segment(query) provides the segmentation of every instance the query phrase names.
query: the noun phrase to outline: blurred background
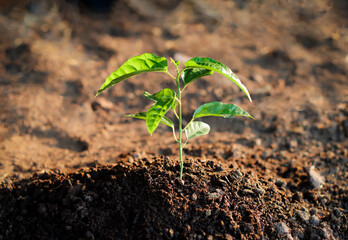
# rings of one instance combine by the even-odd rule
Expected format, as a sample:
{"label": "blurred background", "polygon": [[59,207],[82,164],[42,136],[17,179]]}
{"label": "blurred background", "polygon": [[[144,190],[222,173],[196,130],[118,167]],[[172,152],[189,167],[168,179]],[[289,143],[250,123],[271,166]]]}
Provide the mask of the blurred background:
{"label": "blurred background", "polygon": [[215,149],[214,158],[224,158],[233,151],[235,159],[242,159],[256,153],[266,158],[273,154],[285,154],[289,158],[296,153],[304,164],[318,164],[318,154],[326,148],[340,149],[339,156],[347,158],[348,116],[348,82],[347,78],[348,62],[348,2],[344,0],[315,0],[311,1],[269,0],[107,0],[62,0],[58,1],[32,0],[0,0],[0,180],[10,177],[22,178],[36,172],[49,169],[72,169],[100,163],[115,163],[121,159],[130,162],[152,154],[162,154],[176,158],[177,150],[169,129],[161,126],[150,138],[144,122],[125,118],[125,114],[143,111],[152,104],[142,97],[143,91],[156,92],[165,87],[175,88],[174,82],[164,74],[150,73],[134,77],[112,88],[96,98],[94,96],[106,77],[130,57],[147,52],[184,62],[194,56],[205,56],[213,58],[230,67],[248,88],[254,103],[249,102],[242,92],[227,79],[217,75],[196,81],[184,92],[184,119],[188,122],[193,111],[200,105],[209,101],[219,101],[237,104],[252,114],[256,119],[205,119],[212,127],[211,134],[198,140],[187,147],[186,154],[202,157],[210,154],[209,149]]}

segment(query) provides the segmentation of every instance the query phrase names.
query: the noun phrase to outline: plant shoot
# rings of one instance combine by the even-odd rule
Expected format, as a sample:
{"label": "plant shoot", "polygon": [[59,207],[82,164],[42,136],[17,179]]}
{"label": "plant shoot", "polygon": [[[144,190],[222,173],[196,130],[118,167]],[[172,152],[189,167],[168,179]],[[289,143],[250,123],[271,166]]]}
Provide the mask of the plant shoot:
{"label": "plant shoot", "polygon": [[[183,127],[182,114],[182,93],[189,84],[202,77],[218,73],[228,78],[240,88],[246,95],[250,101],[252,101],[249,92],[236,75],[225,65],[213,59],[205,57],[194,57],[185,63],[183,68],[179,68],[180,62],[170,59],[176,68],[176,75],[172,75],[168,70],[168,63],[166,58],[157,56],[150,53],[144,53],[144,54],[130,58],[107,78],[99,90],[96,96],[105,90],[133,76],[147,72],[161,72],[166,74],[175,81],[177,89],[172,89],[166,88],[153,94],[144,91],[144,97],[155,102],[148,110],[143,112],[127,115],[126,116],[145,120],[147,129],[151,135],[156,129],[160,123],[166,125],[172,129],[174,139],[178,142],[179,147],[180,167],[180,177],[182,180],[183,170],[183,149],[187,142],[192,138],[208,134],[211,126],[201,121],[196,120],[201,117],[212,116],[230,118],[234,116],[243,116],[253,118],[248,112],[233,104],[227,104],[220,102],[212,102],[206,103],[197,108],[193,114],[192,118],[187,125]],[[178,121],[178,126],[175,126],[172,120],[165,116],[169,111],[173,111]],[[182,137],[185,133],[185,138]]]}

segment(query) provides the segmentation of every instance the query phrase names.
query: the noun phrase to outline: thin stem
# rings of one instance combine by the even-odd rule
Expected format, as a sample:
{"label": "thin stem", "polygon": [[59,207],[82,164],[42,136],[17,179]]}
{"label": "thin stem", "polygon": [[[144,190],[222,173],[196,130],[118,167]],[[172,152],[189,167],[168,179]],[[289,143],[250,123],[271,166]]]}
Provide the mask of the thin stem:
{"label": "thin stem", "polygon": [[178,102],[178,110],[179,128],[179,136],[178,140],[179,146],[180,166],[180,179],[182,179],[183,171],[183,156],[182,151],[183,153],[182,140],[182,113],[181,96],[181,92],[179,79],[180,77],[180,73],[178,73],[178,74],[175,80],[177,80],[176,81],[178,92],[177,91],[179,101]]}
{"label": "thin stem", "polygon": [[194,118],[192,118],[188,124],[187,124],[183,130],[184,132],[187,128],[191,123],[192,121],[193,123]]}
{"label": "thin stem", "polygon": [[176,128],[172,127],[173,134],[175,141],[179,142],[178,141],[178,140],[176,136],[175,129]]}
{"label": "thin stem", "polygon": [[177,118],[178,120],[179,118],[178,113],[177,115],[175,108],[174,110],[174,113]]}
{"label": "thin stem", "polygon": [[164,72],[172,78],[172,79],[176,80],[176,78],[168,71]]}

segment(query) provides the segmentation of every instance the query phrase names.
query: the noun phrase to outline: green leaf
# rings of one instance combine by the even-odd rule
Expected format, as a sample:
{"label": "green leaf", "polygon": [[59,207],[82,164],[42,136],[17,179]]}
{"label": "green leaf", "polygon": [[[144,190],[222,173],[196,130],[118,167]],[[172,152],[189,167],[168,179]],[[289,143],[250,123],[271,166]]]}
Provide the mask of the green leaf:
{"label": "green leaf", "polygon": [[156,102],[161,101],[159,100],[166,101],[169,99],[175,98],[176,97],[176,93],[171,89],[170,88],[166,88],[156,93],[151,95],[150,93],[146,92],[144,92],[144,96],[148,99],[152,100]]}
{"label": "green leaf", "polygon": [[202,68],[187,68],[189,69],[185,69],[182,74],[182,78],[185,85],[185,86],[189,84],[189,83],[194,81],[205,76],[211,75],[215,72],[214,71]]}
{"label": "green leaf", "polygon": [[193,119],[200,118],[198,117],[214,116],[228,118],[235,116],[244,116],[248,117],[253,118],[249,113],[237,106],[233,104],[226,104],[219,102],[212,102],[201,105],[199,108],[197,108],[193,115]]}
{"label": "green leaf", "polygon": [[201,58],[202,57],[196,57],[191,59],[185,63],[185,68],[189,69],[192,68],[197,68],[201,69],[202,68],[216,72],[223,75],[228,78],[232,81],[246,94],[250,101],[252,101],[249,93],[247,89],[242,83],[239,79],[232,71],[232,70],[223,64],[213,59],[205,57]]}
{"label": "green leaf", "polygon": [[175,96],[176,96],[175,92],[170,89],[167,88],[153,95],[154,99],[158,100],[157,101],[147,112],[146,122],[147,128],[150,134],[152,135],[152,134],[158,126],[161,120],[167,112],[174,104],[176,101]]}
{"label": "green leaf", "polygon": [[144,54],[130,58],[119,68],[110,75],[98,91],[97,95],[98,95],[105,90],[126,79],[138,74],[146,72],[166,72],[168,64],[166,58],[157,56],[153,54],[149,53],[144,53]]}
{"label": "green leaf", "polygon": [[[172,89],[166,88],[154,94],[151,94],[147,92],[144,92],[145,99],[146,98],[152,100],[156,102],[161,101],[159,100],[166,101],[171,98],[176,98],[176,94]],[[175,101],[172,107],[173,111],[176,107],[177,103],[177,101]]]}
{"label": "green leaf", "polygon": [[177,67],[180,65],[180,61],[175,61],[174,59],[170,58],[171,62]]}
{"label": "green leaf", "polygon": [[187,137],[187,141],[188,140],[192,138],[208,134],[210,130],[210,126],[207,124],[203,122],[199,121],[192,121],[188,126],[185,131]]}
{"label": "green leaf", "polygon": [[[146,112],[140,112],[140,113],[125,115],[125,116],[134,118],[146,120],[147,114]],[[173,123],[168,117],[164,116],[163,117],[160,121],[160,123],[161,123],[172,128],[174,128],[174,124]]]}

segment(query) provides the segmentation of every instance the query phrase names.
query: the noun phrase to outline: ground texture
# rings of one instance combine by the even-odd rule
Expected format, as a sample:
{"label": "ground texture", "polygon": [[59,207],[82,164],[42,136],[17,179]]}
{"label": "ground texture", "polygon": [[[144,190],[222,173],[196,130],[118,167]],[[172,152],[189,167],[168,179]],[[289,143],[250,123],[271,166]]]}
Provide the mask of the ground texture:
{"label": "ground texture", "polygon": [[[222,1],[187,1],[123,0],[113,1],[107,10],[75,1],[50,3],[24,1],[3,1],[0,6],[0,95],[0,239],[347,239],[348,233],[348,40],[347,21],[348,9],[346,1]],[[203,103],[214,101],[236,104],[251,113],[255,119],[233,118],[229,119],[207,118],[201,120],[211,125],[211,134],[188,143],[185,148],[185,164],[183,180],[178,178],[179,169],[178,148],[173,140],[171,130],[160,126],[151,137],[143,121],[128,119],[123,115],[144,111],[152,104],[142,97],[144,90],[154,93],[165,87],[175,89],[174,82],[164,74],[150,73],[131,78],[95,98],[95,94],[108,75],[129,58],[145,52],[149,52],[184,62],[193,56],[207,56],[218,60],[231,67],[250,91],[253,100],[251,104],[243,93],[224,77],[216,75],[195,81],[183,92],[184,122],[189,121],[194,110]],[[95,13],[96,9],[105,13]]]}

